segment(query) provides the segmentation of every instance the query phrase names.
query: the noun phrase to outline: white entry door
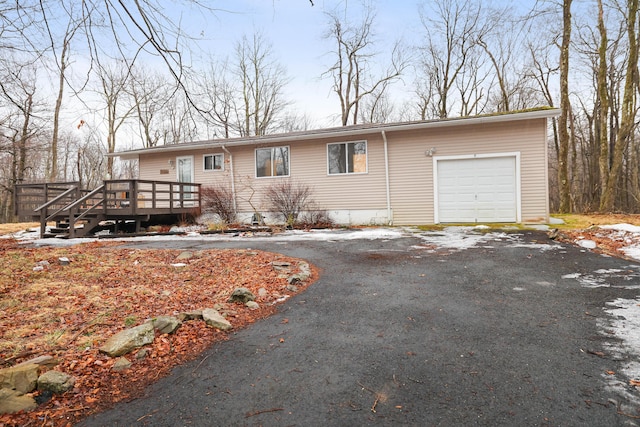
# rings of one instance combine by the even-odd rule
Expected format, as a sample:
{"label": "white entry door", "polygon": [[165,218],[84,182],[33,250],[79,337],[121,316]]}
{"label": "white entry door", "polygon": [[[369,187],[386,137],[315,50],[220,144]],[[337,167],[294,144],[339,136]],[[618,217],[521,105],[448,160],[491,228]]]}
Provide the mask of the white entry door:
{"label": "white entry door", "polygon": [[[187,183],[193,183],[195,178],[194,177],[194,156],[182,156],[176,158],[176,163],[177,181]],[[193,194],[190,192],[194,189],[190,186],[183,187],[184,195],[184,199],[189,199],[193,198]]]}
{"label": "white entry door", "polygon": [[518,198],[517,155],[510,156],[449,159],[436,159],[436,178],[437,221],[447,223],[518,222]]}

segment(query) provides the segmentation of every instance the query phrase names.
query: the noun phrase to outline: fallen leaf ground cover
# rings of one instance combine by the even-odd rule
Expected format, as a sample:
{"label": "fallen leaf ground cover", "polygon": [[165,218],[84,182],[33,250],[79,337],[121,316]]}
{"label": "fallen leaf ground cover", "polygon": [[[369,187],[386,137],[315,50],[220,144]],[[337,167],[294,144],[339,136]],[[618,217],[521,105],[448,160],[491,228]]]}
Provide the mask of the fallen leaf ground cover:
{"label": "fallen leaf ground cover", "polygon": [[[229,333],[209,328],[201,321],[185,321],[174,335],[157,335],[145,358],[138,360],[130,354],[127,358],[134,363],[131,369],[119,372],[112,370],[114,360],[98,352],[98,347],[110,336],[128,327],[137,325],[152,317],[212,307],[220,305],[235,329],[241,328],[274,312],[276,300],[292,293],[286,289],[287,278],[273,268],[272,261],[286,261],[295,266],[301,261],[271,253],[243,250],[208,250],[195,252],[186,261],[178,258],[183,251],[167,250],[140,250],[121,248],[114,242],[96,242],[61,248],[24,246],[11,239],[0,239],[0,368],[41,355],[52,355],[61,362],[56,368],[77,378],[74,389],[54,397],[31,412],[0,416],[0,426],[61,426],[72,425],[80,419],[140,393],[146,385],[169,373],[172,367],[194,358],[214,342],[227,339]],[[243,305],[226,303],[236,287],[246,287],[254,293],[260,306],[259,310],[250,310]],[[59,258],[68,258],[70,264],[62,265]]]}

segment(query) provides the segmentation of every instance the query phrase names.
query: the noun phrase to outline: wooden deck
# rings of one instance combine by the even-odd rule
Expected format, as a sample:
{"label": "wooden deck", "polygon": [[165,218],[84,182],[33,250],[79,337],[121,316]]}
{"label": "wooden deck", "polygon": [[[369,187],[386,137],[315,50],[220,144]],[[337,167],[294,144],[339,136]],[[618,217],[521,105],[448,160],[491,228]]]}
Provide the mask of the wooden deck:
{"label": "wooden deck", "polygon": [[112,221],[117,225],[135,221],[135,232],[139,232],[141,224],[162,217],[178,217],[186,215],[198,215],[200,211],[200,184],[190,183],[141,180],[105,180],[101,186],[92,190],[82,189],[77,182],[20,184],[15,186],[15,212],[20,220],[40,222],[42,236],[46,236],[46,225],[55,221],[57,230],[67,230],[65,237],[71,238],[84,236],[106,221]]}

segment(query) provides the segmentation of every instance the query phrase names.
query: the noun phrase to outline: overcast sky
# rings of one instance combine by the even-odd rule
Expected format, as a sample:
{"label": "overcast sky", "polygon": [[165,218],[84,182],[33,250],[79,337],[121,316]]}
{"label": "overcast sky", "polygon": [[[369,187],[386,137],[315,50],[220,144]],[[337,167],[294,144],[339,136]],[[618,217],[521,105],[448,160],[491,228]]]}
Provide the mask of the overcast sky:
{"label": "overcast sky", "polygon": [[[335,60],[329,53],[333,47],[332,43],[323,37],[326,31],[328,21],[326,13],[337,10],[358,22],[362,12],[361,2],[356,0],[313,0],[314,6],[307,0],[241,0],[225,1],[219,0],[214,3],[216,9],[213,18],[196,13],[181,18],[190,24],[183,26],[194,36],[203,38],[200,45],[206,54],[211,54],[221,59],[232,54],[233,46],[243,35],[252,36],[255,30],[261,32],[272,45],[275,57],[286,69],[291,81],[287,88],[288,96],[300,112],[307,113],[320,126],[331,124],[330,119],[336,119],[340,111],[337,96],[331,92],[331,79],[320,77]],[[415,37],[421,26],[418,14],[418,0],[374,0],[373,4],[376,11],[376,46],[381,60],[390,57],[390,46],[399,38],[409,43]],[[404,85],[398,81],[395,92],[402,92]]]}

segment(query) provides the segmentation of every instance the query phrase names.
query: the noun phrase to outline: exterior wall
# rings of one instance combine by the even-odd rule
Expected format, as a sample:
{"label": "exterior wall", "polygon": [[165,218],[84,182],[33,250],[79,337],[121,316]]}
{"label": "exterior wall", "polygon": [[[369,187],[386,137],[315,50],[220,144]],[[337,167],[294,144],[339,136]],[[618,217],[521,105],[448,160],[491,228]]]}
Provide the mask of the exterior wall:
{"label": "exterior wall", "polygon": [[428,224],[434,222],[434,200],[433,159],[425,154],[427,150],[435,148],[434,156],[453,156],[520,152],[521,186],[521,212],[522,222],[548,222],[548,199],[546,137],[546,119],[533,120],[480,124],[461,127],[447,127],[435,128],[423,131],[398,134],[388,133],[391,195],[394,214],[394,224]]}
{"label": "exterior wall", "polygon": [[[383,224],[388,222],[384,146],[381,130],[377,130],[367,135],[348,138],[328,138],[261,145],[227,146],[228,153],[216,147],[206,150],[148,154],[140,154],[140,179],[173,181],[177,179],[175,168],[169,162],[182,155],[194,155],[195,181],[204,185],[230,184],[231,170],[231,154],[233,158],[233,174],[240,220],[249,220],[254,208],[264,214],[266,207],[261,195],[267,187],[282,180],[289,180],[309,185],[313,190],[313,198],[319,209],[327,210],[339,223],[364,224]],[[397,225],[429,224],[434,222],[434,159],[425,153],[435,147],[434,156],[448,156],[503,153],[520,153],[521,187],[521,222],[548,222],[547,156],[546,149],[546,118],[538,119],[437,127],[413,131],[400,131],[386,130],[389,164],[389,178],[393,223]],[[352,142],[367,140],[368,169],[366,173],[329,175],[327,169],[327,143]],[[290,148],[290,177],[255,178],[255,147],[285,146]],[[203,155],[224,153],[224,171],[203,171]]]}

